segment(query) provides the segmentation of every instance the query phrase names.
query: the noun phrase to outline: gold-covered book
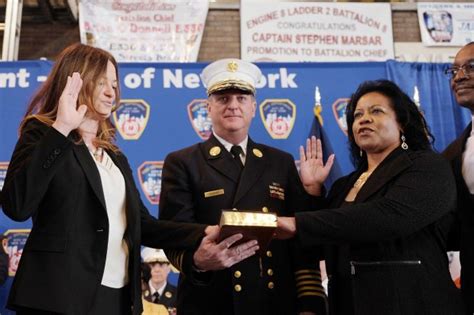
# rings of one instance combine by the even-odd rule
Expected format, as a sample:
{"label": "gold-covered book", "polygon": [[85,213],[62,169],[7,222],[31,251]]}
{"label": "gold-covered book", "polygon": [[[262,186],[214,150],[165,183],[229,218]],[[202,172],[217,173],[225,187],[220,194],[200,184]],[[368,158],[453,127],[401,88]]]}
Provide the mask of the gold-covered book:
{"label": "gold-covered book", "polygon": [[222,212],[219,225],[221,229],[218,241],[220,241],[232,235],[240,233],[243,234],[243,238],[233,245],[236,245],[249,240],[258,240],[259,252],[262,256],[265,253],[272,238],[277,225],[277,217],[276,213],[244,210],[222,210]]}

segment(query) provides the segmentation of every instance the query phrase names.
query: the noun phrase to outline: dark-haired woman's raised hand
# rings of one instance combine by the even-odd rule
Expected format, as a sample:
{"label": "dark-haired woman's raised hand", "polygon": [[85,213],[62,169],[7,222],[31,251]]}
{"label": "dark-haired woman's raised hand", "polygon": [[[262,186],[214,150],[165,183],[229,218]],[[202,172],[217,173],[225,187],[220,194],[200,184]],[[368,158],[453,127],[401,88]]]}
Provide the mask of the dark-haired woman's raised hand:
{"label": "dark-haired woman's raised hand", "polygon": [[323,185],[331,170],[334,160],[334,154],[331,154],[324,165],[321,140],[312,135],[311,139],[307,139],[306,144],[306,153],[304,147],[300,145],[300,175],[301,181],[306,191],[310,194],[316,196],[321,195],[321,190]]}

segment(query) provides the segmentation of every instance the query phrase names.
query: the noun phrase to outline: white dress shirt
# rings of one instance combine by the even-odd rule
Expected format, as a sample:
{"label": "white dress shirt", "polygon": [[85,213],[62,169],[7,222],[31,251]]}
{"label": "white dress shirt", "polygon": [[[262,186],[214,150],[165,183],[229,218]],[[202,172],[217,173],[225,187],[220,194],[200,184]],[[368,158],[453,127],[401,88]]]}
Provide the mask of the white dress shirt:
{"label": "white dress shirt", "polygon": [[[471,133],[466,142],[465,149],[463,153],[462,160],[462,174],[465,181],[466,185],[469,190],[471,194],[474,194],[474,133],[471,129]],[[473,119],[474,122],[474,116]]]}
{"label": "white dress shirt", "polygon": [[110,157],[103,149],[101,162],[94,158],[96,164],[100,175],[105,201],[109,226],[108,241],[105,266],[101,284],[108,287],[115,288],[123,288],[128,282],[128,247],[124,239],[124,235],[127,225],[125,209],[125,201],[126,195],[124,178],[121,172]]}
{"label": "white dress shirt", "polygon": [[[248,140],[248,136],[246,136],[244,140],[238,144],[237,145],[241,147],[243,153],[239,155],[242,162],[243,165],[245,165]],[[234,144],[231,143],[220,137],[214,132],[213,133],[216,138],[225,148],[229,153],[231,149]]]}

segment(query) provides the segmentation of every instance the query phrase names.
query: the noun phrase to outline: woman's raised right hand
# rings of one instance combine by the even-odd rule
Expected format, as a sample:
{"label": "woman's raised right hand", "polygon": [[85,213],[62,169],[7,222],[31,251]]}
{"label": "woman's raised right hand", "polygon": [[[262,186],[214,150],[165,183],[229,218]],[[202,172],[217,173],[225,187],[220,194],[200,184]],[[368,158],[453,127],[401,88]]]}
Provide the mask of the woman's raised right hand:
{"label": "woman's raised right hand", "polygon": [[325,165],[323,158],[323,152],[321,140],[316,138],[314,135],[311,139],[307,139],[306,144],[306,152],[304,147],[300,145],[300,179],[306,191],[310,194],[315,196],[319,196],[321,195],[324,182],[328,176],[333,165],[335,156],[332,153],[328,158]]}
{"label": "woman's raised right hand", "polygon": [[79,73],[75,71],[72,76],[68,76],[66,85],[59,100],[57,115],[56,119],[52,126],[67,137],[71,131],[78,128],[84,118],[87,111],[87,106],[83,104],[77,107],[77,99],[83,83]]}

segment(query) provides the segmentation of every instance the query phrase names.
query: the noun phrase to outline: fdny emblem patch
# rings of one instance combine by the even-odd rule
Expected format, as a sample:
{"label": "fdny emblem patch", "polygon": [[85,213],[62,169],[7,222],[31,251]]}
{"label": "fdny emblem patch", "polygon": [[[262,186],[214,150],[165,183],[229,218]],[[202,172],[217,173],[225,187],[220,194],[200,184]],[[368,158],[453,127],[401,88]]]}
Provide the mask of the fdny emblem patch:
{"label": "fdny emblem patch", "polygon": [[151,204],[158,205],[160,196],[161,188],[161,180],[163,164],[163,161],[146,161],[140,165],[138,169],[138,173],[139,179],[141,186],[143,192]]}
{"label": "fdny emblem patch", "polygon": [[15,276],[17,271],[20,259],[30,231],[29,229],[9,229],[4,234],[5,238],[2,240],[2,244],[3,248],[9,257],[8,276]]}
{"label": "fdny emblem patch", "polygon": [[120,103],[117,107],[113,114],[113,117],[116,127],[123,139],[128,140],[136,140],[140,138],[146,127],[149,118],[150,112],[150,107],[147,102],[141,99],[125,99],[120,101]]}
{"label": "fdny emblem patch", "polygon": [[332,106],[334,115],[339,127],[344,133],[347,137],[347,131],[346,112],[346,108],[350,100],[349,98],[340,98],[335,101]]}
{"label": "fdny emblem patch", "polygon": [[207,99],[195,99],[187,107],[188,111],[188,115],[193,128],[199,137],[204,140],[207,140],[210,136],[212,132],[212,123],[210,118],[208,114],[207,103]]}
{"label": "fdny emblem patch", "polygon": [[268,99],[260,104],[260,113],[262,121],[266,129],[270,136],[274,139],[287,139],[291,132],[294,125],[295,120],[296,116],[296,106],[293,102],[288,99]]}
{"label": "fdny emblem patch", "polygon": [[8,167],[9,162],[0,162],[0,191],[2,190],[4,183]]}

